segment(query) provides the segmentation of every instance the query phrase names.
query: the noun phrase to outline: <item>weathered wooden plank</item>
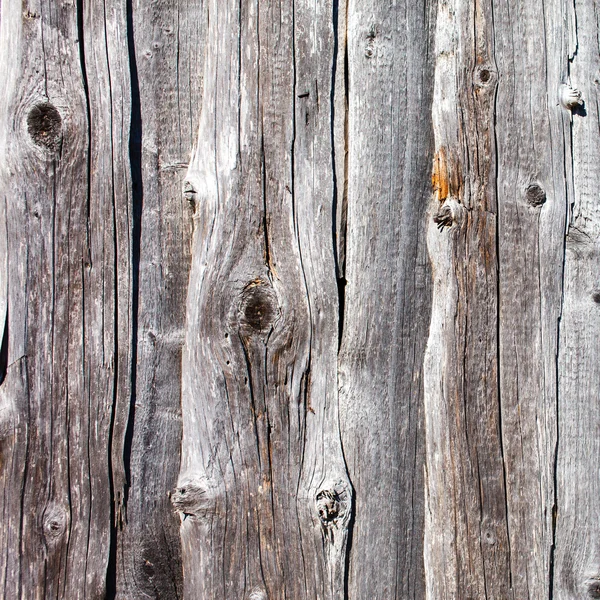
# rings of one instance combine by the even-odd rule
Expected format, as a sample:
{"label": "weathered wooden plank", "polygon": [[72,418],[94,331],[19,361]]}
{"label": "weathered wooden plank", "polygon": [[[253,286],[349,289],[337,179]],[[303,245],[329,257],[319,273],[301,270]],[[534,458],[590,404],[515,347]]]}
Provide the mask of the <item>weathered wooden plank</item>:
{"label": "weathered wooden plank", "polygon": [[569,15],[571,45],[569,49],[571,83],[582,92],[585,105],[577,106],[572,122],[572,156],[566,155],[565,162],[572,162],[572,171],[574,196],[570,196],[570,219],[566,241],[563,306],[560,324],[560,337],[558,363],[558,412],[559,438],[556,475],[557,495],[554,583],[553,599],[600,598],[600,546],[598,533],[600,509],[600,481],[598,477],[600,406],[598,402],[600,391],[600,288],[598,274],[600,255],[600,215],[598,207],[597,181],[600,167],[600,156],[598,91],[600,63],[598,33],[599,29],[598,10],[594,2],[576,0]]}
{"label": "weathered wooden plank", "polygon": [[554,474],[557,437],[557,384],[558,320],[560,316],[564,244],[569,146],[568,116],[557,100],[560,83],[567,73],[568,36],[565,25],[570,3],[556,0],[545,4],[543,12],[531,3],[502,1],[494,4],[495,57],[500,76],[496,101],[496,137],[498,156],[498,221],[500,392],[503,450],[505,463],[512,588],[514,598],[549,598],[550,590],[555,492]]}
{"label": "weathered wooden plank", "polygon": [[432,135],[430,116],[432,97],[432,29],[434,4],[427,2],[349,2],[347,12],[348,100],[347,151],[347,213],[345,310],[343,316],[343,335],[339,361],[340,409],[344,453],[357,500],[351,547],[348,598],[422,598],[424,593],[423,549],[423,466],[424,462],[422,361],[429,323],[431,287],[431,274],[426,251],[425,220],[429,196]]}
{"label": "weathered wooden plank", "polygon": [[337,418],[337,293],[335,279],[333,224],[332,70],[335,59],[332,4],[212,2],[207,5],[210,17],[204,84],[205,90],[197,149],[188,173],[189,193],[196,207],[193,257],[187,308],[187,330],[183,364],[183,452],[179,486],[172,499],[180,511],[186,598],[343,598],[346,538],[352,497],[340,448]]}
{"label": "weathered wooden plank", "polygon": [[134,377],[131,402],[133,410],[127,435],[125,464],[129,479],[125,515],[117,551],[117,598],[180,598],[182,593],[181,551],[178,529],[179,521],[167,494],[175,488],[180,459],[181,431],[181,358],[192,231],[192,212],[181,191],[198,124],[200,100],[205,19],[204,2],[164,0],[159,2],[133,2],[128,8],[127,30],[132,93],[131,144],[124,151],[132,172],[133,186],[130,209],[133,221],[133,275]]}
{"label": "weathered wooden plank", "polygon": [[424,367],[426,436],[427,440],[425,550],[427,598],[511,598],[511,590],[498,383],[498,299],[496,161],[494,130],[497,71],[494,54],[493,4],[484,0],[469,7],[460,2],[438,3],[435,55],[436,61],[433,113],[436,153],[433,168],[434,199],[428,223],[428,245],[434,277],[433,311]]}
{"label": "weathered wooden plank", "polygon": [[[21,467],[22,485],[16,480],[9,482],[20,495],[19,510],[12,510],[5,524],[11,534],[7,556],[13,557],[4,582],[8,598],[104,598],[111,536],[112,476],[109,457],[115,398],[128,405],[129,221],[127,217],[128,166],[118,157],[118,149],[126,145],[128,97],[123,79],[126,50],[118,33],[119,13],[90,8],[86,15],[76,3],[5,2],[2,6],[2,45],[14,66],[3,71],[2,89],[6,110],[3,115],[1,196],[7,212],[8,324],[4,332],[9,369],[21,369],[19,390],[12,384],[2,392],[20,407],[16,455],[26,459]],[[14,469],[4,476],[17,477]]]}

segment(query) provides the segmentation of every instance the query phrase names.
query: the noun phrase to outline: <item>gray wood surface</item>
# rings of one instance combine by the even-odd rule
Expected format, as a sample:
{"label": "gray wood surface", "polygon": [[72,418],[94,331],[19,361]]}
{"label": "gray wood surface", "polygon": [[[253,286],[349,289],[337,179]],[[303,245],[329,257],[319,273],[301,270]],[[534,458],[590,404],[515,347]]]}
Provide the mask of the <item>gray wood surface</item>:
{"label": "gray wood surface", "polygon": [[564,267],[564,290],[558,361],[558,441],[556,478],[557,492],[557,513],[555,548],[554,599],[600,598],[600,541],[598,537],[600,509],[600,480],[598,473],[600,446],[598,431],[600,424],[600,349],[600,217],[598,197],[595,182],[600,170],[600,151],[598,93],[600,76],[598,7],[593,2],[573,2],[569,21],[571,42],[569,72],[571,83],[581,91],[585,103],[574,117],[570,129],[572,140],[572,170],[567,172],[572,192],[569,196],[569,216]]}
{"label": "gray wood surface", "polygon": [[426,249],[425,228],[431,185],[432,126],[430,117],[432,100],[433,38],[435,6],[428,2],[348,2],[347,42],[348,46],[347,215],[343,333],[339,364],[341,434],[350,477],[355,490],[356,508],[353,523],[348,598],[422,598],[424,594],[423,550],[424,505],[423,474],[424,456],[422,364],[429,323],[431,296],[431,273]]}
{"label": "gray wood surface", "polygon": [[564,600],[600,597],[599,491],[600,356],[600,215],[595,187],[600,161],[600,24],[593,0],[530,2],[523,0],[321,0],[154,0],[0,1],[0,598],[276,600],[293,599]]}

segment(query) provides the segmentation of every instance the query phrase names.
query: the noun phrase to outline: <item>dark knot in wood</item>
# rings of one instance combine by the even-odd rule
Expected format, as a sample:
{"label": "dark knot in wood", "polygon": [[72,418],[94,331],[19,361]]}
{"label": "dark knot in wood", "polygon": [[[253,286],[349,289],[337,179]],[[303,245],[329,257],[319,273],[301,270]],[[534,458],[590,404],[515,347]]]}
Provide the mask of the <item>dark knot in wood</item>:
{"label": "dark knot in wood", "polygon": [[62,119],[57,109],[51,103],[41,103],[34,106],[30,111],[27,118],[27,122],[28,132],[35,144],[53,152],[59,151],[62,141]]}
{"label": "dark knot in wood", "polygon": [[326,539],[333,543],[337,530],[346,530],[349,524],[352,507],[351,506],[351,489],[348,484],[340,480],[336,482],[330,482],[318,491],[315,497],[315,508]]}
{"label": "dark knot in wood", "polygon": [[50,544],[56,543],[64,534],[66,532],[68,520],[68,515],[66,509],[55,504],[51,504],[45,509],[43,519],[43,531],[44,537],[47,543]]}
{"label": "dark knot in wood", "polygon": [[320,520],[323,525],[326,526],[338,517],[340,508],[340,500],[339,496],[335,490],[323,490],[317,494],[316,501],[316,505]]}
{"label": "dark knot in wood", "polygon": [[590,598],[594,598],[596,599],[600,598],[600,580],[594,580],[589,583],[588,584],[588,595]]}
{"label": "dark knot in wood", "polygon": [[275,292],[270,284],[260,279],[256,279],[247,284],[242,292],[239,308],[239,321],[241,329],[249,334],[257,334],[270,331],[279,313],[278,301]]}
{"label": "dark knot in wood", "polygon": [[598,304],[600,304],[600,292],[595,292],[592,296],[593,301]]}
{"label": "dark knot in wood", "polygon": [[526,199],[528,204],[533,207],[538,207],[542,205],[546,202],[546,194],[544,190],[537,184],[531,184],[526,191]]}
{"label": "dark knot in wood", "polygon": [[476,69],[474,78],[477,85],[482,86],[487,86],[494,82],[496,78],[496,73],[492,66],[486,65],[481,65]]}
{"label": "dark knot in wood", "polygon": [[433,219],[437,225],[439,230],[441,230],[445,227],[450,227],[453,222],[453,216],[451,207],[447,204],[443,204],[440,208],[436,214]]}

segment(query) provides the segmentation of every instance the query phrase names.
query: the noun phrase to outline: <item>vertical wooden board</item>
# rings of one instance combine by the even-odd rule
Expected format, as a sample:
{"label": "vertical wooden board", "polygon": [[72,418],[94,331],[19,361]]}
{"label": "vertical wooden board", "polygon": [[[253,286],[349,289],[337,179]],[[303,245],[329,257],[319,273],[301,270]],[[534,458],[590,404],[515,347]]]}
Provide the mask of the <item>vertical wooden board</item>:
{"label": "vertical wooden board", "polygon": [[200,60],[203,56],[205,17],[204,2],[164,0],[152,3],[134,1],[128,4],[128,22],[121,35],[127,34],[132,92],[131,141],[124,158],[130,163],[133,182],[131,205],[133,224],[133,273],[134,379],[132,393],[132,410],[124,449],[128,486],[124,500],[126,508],[117,550],[117,598],[179,598],[182,593],[181,553],[177,517],[168,496],[175,487],[179,468],[181,436],[181,355],[185,317],[185,301],[189,272],[193,212],[181,191],[196,132],[201,96],[201,77]]}
{"label": "vertical wooden board", "polygon": [[558,463],[556,476],[557,498],[554,580],[553,599],[600,598],[600,547],[598,532],[600,501],[600,482],[598,475],[600,408],[598,401],[600,390],[600,285],[598,274],[600,255],[600,215],[596,182],[600,173],[599,98],[600,67],[598,33],[600,26],[597,8],[593,2],[578,1],[573,3],[569,21],[572,43],[569,49],[571,83],[582,92],[584,105],[576,109],[572,121],[572,158],[572,169],[574,196],[570,198],[570,218],[566,241],[563,306],[560,324],[560,337],[558,363],[559,425]]}
{"label": "vertical wooden board", "polygon": [[195,204],[193,256],[187,307],[187,329],[183,365],[183,451],[179,486],[172,498],[181,515],[185,597],[268,599],[299,598],[343,598],[346,538],[352,500],[338,438],[336,369],[338,320],[334,265],[332,149],[332,73],[334,61],[333,6],[325,2],[316,7],[304,3],[214,2],[208,4],[209,18],[202,113],[197,148],[188,173],[188,193]]}
{"label": "vertical wooden board", "polygon": [[561,301],[568,162],[569,115],[558,103],[559,86],[566,75],[567,51],[567,34],[565,26],[568,4],[559,0],[544,4],[543,13],[531,3],[504,0],[494,3],[495,42],[499,81],[496,103],[496,135],[498,154],[498,220],[500,395],[502,414],[502,434],[505,463],[512,588],[515,598],[549,598],[555,504],[554,471],[557,437],[557,340]]}
{"label": "vertical wooden board", "polygon": [[427,598],[511,598],[508,543],[498,385],[497,242],[496,153],[494,135],[494,103],[498,78],[494,55],[494,27],[492,3],[484,1],[467,6],[460,2],[439,2],[437,14],[435,53],[435,86],[432,112],[436,152],[432,169],[433,199],[428,221],[428,246],[434,278],[433,309],[424,367],[426,443],[426,483],[425,562]]}
{"label": "vertical wooden board", "polygon": [[423,396],[422,363],[429,322],[431,274],[426,251],[425,218],[430,192],[430,168],[433,149],[430,110],[432,99],[432,29],[435,6],[428,2],[349,2],[347,9],[348,114],[347,133],[347,218],[345,288],[342,341],[339,359],[340,413],[343,445],[356,500],[349,568],[348,598],[420,598],[424,595],[423,546],[424,493],[423,488]]}
{"label": "vertical wooden board", "polygon": [[[86,37],[84,15],[74,3],[2,3],[2,44],[14,67],[3,70],[2,90],[6,101],[3,117],[1,194],[7,213],[8,323],[4,333],[9,370],[27,367],[27,376],[21,373],[18,402],[20,428],[16,451],[26,455],[21,486],[14,482],[20,494],[20,510],[11,512],[6,527],[14,533],[10,541],[11,566],[4,584],[9,597],[38,598],[104,597],[111,527],[111,478],[109,460],[115,368],[113,360],[115,349],[116,310],[101,310],[114,305],[116,290],[114,206],[100,193],[98,179],[110,179],[106,171],[121,174],[120,181],[106,187],[115,198],[125,193],[126,179],[111,153],[111,133],[104,133],[98,124],[110,123],[111,100],[123,105],[122,99],[102,97],[94,106],[94,120],[90,120],[91,107],[86,70]],[[105,15],[100,13],[101,39],[105,43]],[[92,151],[102,158],[91,174]],[[96,72],[100,80],[107,71],[101,66]],[[7,397],[14,393],[10,385],[4,392]],[[119,233],[127,238],[126,224]],[[86,31],[93,44],[93,30]]]}

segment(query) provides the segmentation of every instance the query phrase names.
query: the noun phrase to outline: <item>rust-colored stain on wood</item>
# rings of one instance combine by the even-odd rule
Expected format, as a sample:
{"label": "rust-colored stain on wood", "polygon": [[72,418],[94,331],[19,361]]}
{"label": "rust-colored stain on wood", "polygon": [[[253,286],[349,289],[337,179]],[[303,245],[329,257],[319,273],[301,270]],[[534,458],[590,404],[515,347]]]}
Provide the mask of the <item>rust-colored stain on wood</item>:
{"label": "rust-colored stain on wood", "polygon": [[432,184],[434,192],[437,196],[438,200],[442,202],[449,196],[449,187],[446,152],[444,148],[440,148],[436,154],[433,161],[432,178]]}
{"label": "rust-colored stain on wood", "polygon": [[436,152],[433,162],[432,173],[432,185],[434,193],[437,197],[441,204],[450,196],[460,197],[461,179],[457,161],[453,157],[449,157],[446,149],[443,147]]}

